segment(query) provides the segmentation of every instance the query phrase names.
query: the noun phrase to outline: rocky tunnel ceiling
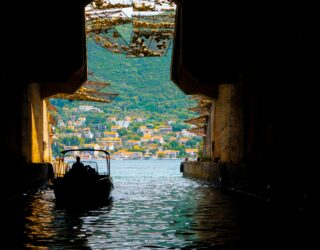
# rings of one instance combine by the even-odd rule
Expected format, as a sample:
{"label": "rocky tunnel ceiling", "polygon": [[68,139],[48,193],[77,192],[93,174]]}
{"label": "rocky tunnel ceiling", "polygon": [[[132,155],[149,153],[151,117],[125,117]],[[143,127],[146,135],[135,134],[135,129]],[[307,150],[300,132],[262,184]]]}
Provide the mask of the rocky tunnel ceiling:
{"label": "rocky tunnel ceiling", "polygon": [[[262,3],[246,4],[238,2],[226,3],[219,1],[211,1],[175,0],[177,7],[175,35],[171,73],[172,79],[186,94],[208,94],[215,98],[218,83],[232,83],[248,77],[261,78],[268,75],[268,80],[272,85],[274,79],[280,79],[286,82],[297,82],[309,76],[315,68],[310,63],[310,58],[314,58],[315,32],[315,16],[308,6],[295,4],[285,5],[275,4],[263,5]],[[21,73],[17,77],[29,82],[35,82],[56,86],[58,92],[63,90],[70,93],[80,86],[87,79],[86,54],[85,7],[91,2],[87,0],[80,1],[76,0],[64,1],[60,0],[50,4],[46,5],[38,1],[28,1],[17,4],[8,0],[3,4],[3,8],[14,14],[11,19],[1,17],[4,24],[2,31],[8,39],[4,39],[3,48],[15,48],[4,53],[2,59],[6,63],[3,69],[10,75],[14,75],[15,69],[19,68]],[[49,88],[42,95],[47,96],[54,92],[47,93]],[[63,88],[57,87],[59,83],[63,83]]]}

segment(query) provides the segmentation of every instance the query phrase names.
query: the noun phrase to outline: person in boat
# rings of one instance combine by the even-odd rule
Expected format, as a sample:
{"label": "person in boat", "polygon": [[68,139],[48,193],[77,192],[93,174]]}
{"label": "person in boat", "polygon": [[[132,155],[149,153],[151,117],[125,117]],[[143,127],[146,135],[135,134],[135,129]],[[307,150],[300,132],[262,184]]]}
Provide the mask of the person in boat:
{"label": "person in boat", "polygon": [[74,173],[79,174],[83,173],[87,170],[86,169],[84,165],[80,160],[80,157],[78,156],[76,157],[76,161],[72,166],[71,171]]}

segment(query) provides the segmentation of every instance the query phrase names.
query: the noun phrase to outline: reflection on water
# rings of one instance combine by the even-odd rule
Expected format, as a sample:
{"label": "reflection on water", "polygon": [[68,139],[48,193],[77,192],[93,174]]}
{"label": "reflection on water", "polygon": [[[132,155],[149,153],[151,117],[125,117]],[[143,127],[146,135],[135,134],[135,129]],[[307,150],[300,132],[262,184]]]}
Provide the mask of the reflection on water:
{"label": "reflection on water", "polygon": [[206,248],[217,249],[240,249],[246,236],[243,230],[247,221],[245,216],[239,219],[239,205],[228,195],[224,195],[212,187],[183,178],[179,170],[179,161],[118,161],[112,162],[112,171],[115,187],[111,203],[107,206],[89,209],[75,209],[71,210],[55,207],[53,190],[45,190],[34,195],[26,196],[20,204],[15,204],[13,209],[6,214],[7,218],[4,224],[6,229],[2,243],[9,242],[11,248],[15,248],[68,249],[150,249],[154,248],[175,249],[191,248],[196,249]]}

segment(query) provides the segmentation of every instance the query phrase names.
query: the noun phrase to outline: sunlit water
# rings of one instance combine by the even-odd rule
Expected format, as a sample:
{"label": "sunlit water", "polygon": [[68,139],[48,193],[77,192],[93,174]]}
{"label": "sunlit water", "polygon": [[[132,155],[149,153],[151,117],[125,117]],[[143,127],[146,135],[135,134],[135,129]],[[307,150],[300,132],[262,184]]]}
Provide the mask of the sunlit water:
{"label": "sunlit water", "polygon": [[[179,171],[180,160],[157,160],[143,161],[133,160],[131,161],[112,161],[111,166],[115,189],[112,194],[113,200],[108,206],[91,209],[76,209],[70,210],[56,207],[54,193],[50,190],[44,190],[34,195],[26,196],[23,205],[19,204],[6,216],[16,216],[4,223],[5,227],[4,241],[8,241],[11,246],[7,249],[19,248],[62,249],[150,249],[156,248],[169,249],[199,249],[203,248],[220,249],[247,249],[243,245],[245,239],[252,237],[261,237],[264,232],[259,225],[266,222],[253,223],[253,233],[246,230],[248,222],[245,212],[239,217],[241,209],[230,195],[224,195],[213,187],[184,178]],[[22,211],[18,209],[19,205],[25,207]],[[260,250],[266,242],[261,242]],[[249,210],[246,206],[245,210]]]}

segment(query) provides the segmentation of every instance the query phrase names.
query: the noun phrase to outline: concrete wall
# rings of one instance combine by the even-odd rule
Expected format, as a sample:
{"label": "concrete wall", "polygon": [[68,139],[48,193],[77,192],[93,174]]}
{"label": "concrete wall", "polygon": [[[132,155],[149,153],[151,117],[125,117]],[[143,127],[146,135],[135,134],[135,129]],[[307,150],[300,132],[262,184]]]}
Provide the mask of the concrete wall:
{"label": "concrete wall", "polygon": [[51,131],[49,122],[48,103],[48,102],[44,100],[42,101],[43,109],[43,162],[52,162],[52,151],[51,144],[50,131]]}
{"label": "concrete wall", "polygon": [[[48,131],[46,106],[43,99],[57,93],[71,93],[78,89],[87,78],[87,72],[85,23],[84,6],[90,1],[67,1],[62,9],[59,4],[52,4],[50,8],[44,7],[39,10],[39,4],[34,2],[18,4],[8,1],[4,1],[4,9],[15,9],[16,23],[20,23],[19,34],[23,37],[28,37],[21,47],[21,42],[16,39],[4,39],[3,51],[1,59],[4,63],[2,67],[0,82],[3,87],[3,96],[0,100],[3,110],[2,135],[1,133],[2,153],[11,164],[4,165],[0,174],[3,177],[0,186],[0,202],[22,187],[24,178],[31,180],[33,174],[23,175],[32,167],[32,163],[50,162],[50,143]],[[8,22],[3,28],[3,32],[10,37],[14,37],[16,33],[15,24]],[[39,19],[46,23],[46,29],[38,29]],[[43,171],[42,167],[35,167],[36,170]],[[59,18],[56,17],[59,12]]]}
{"label": "concrete wall", "polygon": [[[307,3],[291,6],[295,11],[286,11],[286,5],[275,9],[273,5],[265,6],[269,10],[263,12],[253,11],[241,2],[231,4],[228,2],[206,1],[206,8],[191,1],[179,1],[178,10],[171,76],[175,83],[187,94],[202,94],[215,98],[215,112],[210,114],[214,117],[214,125],[210,124],[204,148],[208,151],[210,146],[210,136],[214,143],[213,158],[220,158],[222,162],[232,166],[228,171],[235,176],[242,175],[251,193],[272,193],[274,198],[288,203],[303,200],[311,204],[319,199],[317,166],[318,144],[320,136],[319,122],[317,118],[319,93],[314,83],[319,81],[318,71],[312,59],[317,57],[317,44],[314,32],[315,28],[314,15],[305,15],[311,9]],[[194,40],[194,31],[191,27],[198,27],[198,34],[205,33],[209,29],[214,30],[216,39],[210,44],[211,48],[204,53],[194,48],[202,48],[202,40]],[[205,63],[207,58],[212,59],[209,64]],[[272,20],[266,17],[272,13]],[[263,7],[258,4],[255,9]],[[224,16],[229,16],[226,22]],[[211,13],[214,8],[215,16]]]}
{"label": "concrete wall", "polygon": [[212,162],[194,162],[190,161],[188,162],[184,162],[183,175],[185,177],[192,178],[212,183],[218,184],[219,182],[219,172],[218,165]]}
{"label": "concrete wall", "polygon": [[203,155],[208,158],[212,158],[213,156],[213,147],[214,135],[213,130],[215,116],[211,114],[214,114],[214,109],[215,105],[214,101],[211,105],[210,110],[210,114],[208,120],[207,128],[206,131],[206,135],[204,138],[204,144],[203,151]]}
{"label": "concrete wall", "polygon": [[31,116],[31,153],[30,157],[32,163],[38,163],[43,161],[43,152],[44,154],[43,139],[44,132],[43,123],[43,118],[44,116],[42,99],[40,97],[40,88],[38,84],[30,84],[31,98],[30,108]]}
{"label": "concrete wall", "polygon": [[230,136],[231,146],[230,151],[231,149],[230,156],[230,163],[235,164],[240,164],[243,160],[244,149],[243,130],[243,108],[242,99],[241,84],[234,84],[230,86],[231,90],[230,89],[231,98],[230,96],[231,101],[230,120],[231,125],[230,132]]}
{"label": "concrete wall", "polygon": [[34,189],[36,189],[47,184],[48,182],[49,177],[52,172],[52,165],[49,163],[33,163],[25,166],[24,168],[22,181],[23,185],[22,187],[22,191],[26,191]]}
{"label": "concrete wall", "polygon": [[211,105],[206,137],[205,138],[205,156],[212,158],[213,160],[219,158],[221,162],[228,163],[238,164],[241,162],[243,155],[243,132],[242,125],[243,117],[241,109],[242,107],[238,87],[233,84],[220,84],[218,90],[218,96]]}
{"label": "concrete wall", "polygon": [[[47,183],[48,179],[48,172],[50,167],[51,155],[51,147],[48,129],[47,103],[40,97],[40,89],[38,84],[29,84],[16,90],[12,88],[12,98],[5,106],[15,107],[15,110],[8,110],[8,117],[18,117],[10,121],[14,124],[20,121],[20,126],[15,125],[10,127],[15,128],[15,136],[11,138],[11,145],[16,141],[16,145],[12,147],[17,155],[11,156],[8,154],[6,159],[10,161],[10,165],[4,166],[2,173],[3,178],[0,184],[0,196],[4,203],[8,200],[18,196],[23,192],[39,187]],[[10,105],[11,101],[15,106]],[[8,129],[7,133],[11,132]],[[1,206],[2,201],[0,201]]]}
{"label": "concrete wall", "polygon": [[[194,162],[190,161],[183,163],[183,176],[189,178],[210,183],[223,188],[235,191],[238,191],[246,193],[251,194],[253,193],[248,186],[248,177],[249,175],[248,170],[248,166],[244,164],[220,164],[212,162]],[[266,188],[258,192],[254,192],[256,196],[258,194],[261,198],[272,199],[270,190],[266,186]]]}
{"label": "concrete wall", "polygon": [[[313,108],[308,102],[301,103],[291,111],[292,103],[295,103],[294,94],[286,95],[287,89],[278,88],[275,92],[270,91],[266,94],[254,85],[250,85],[250,91],[240,83],[234,84],[220,84],[218,94],[211,108],[207,134],[205,141],[207,151],[213,145],[212,159],[219,158],[220,164],[201,162],[186,162],[183,176],[211,182],[222,186],[220,180],[224,178],[224,186],[229,189],[239,191],[268,200],[307,210],[313,210],[317,195],[316,180],[317,175],[313,171],[314,164],[313,159],[309,157],[316,147],[310,147],[309,139],[314,137],[304,135],[314,132],[315,123],[311,123],[311,118],[304,113],[310,110],[306,107]],[[290,100],[284,103],[283,97]],[[298,135],[303,130],[303,136]],[[265,89],[269,86],[266,82]],[[245,92],[245,98],[241,93]]]}
{"label": "concrete wall", "polygon": [[41,98],[40,91],[40,85],[33,83],[28,86],[26,91],[24,95],[23,106],[24,111],[23,114],[23,119],[24,125],[21,132],[22,136],[22,145],[21,143],[23,157],[27,163],[32,163],[51,162],[52,159],[51,154],[51,146],[49,132],[48,114],[47,105],[46,101]]}

